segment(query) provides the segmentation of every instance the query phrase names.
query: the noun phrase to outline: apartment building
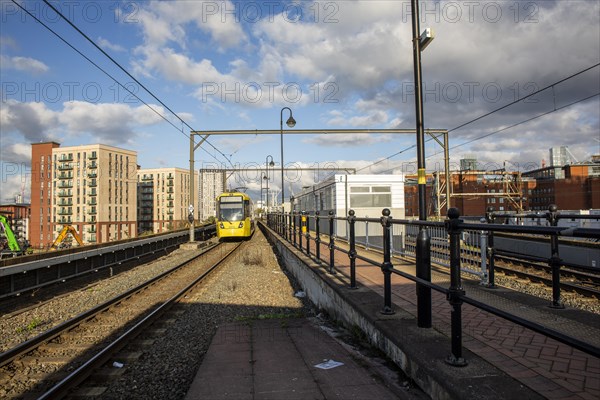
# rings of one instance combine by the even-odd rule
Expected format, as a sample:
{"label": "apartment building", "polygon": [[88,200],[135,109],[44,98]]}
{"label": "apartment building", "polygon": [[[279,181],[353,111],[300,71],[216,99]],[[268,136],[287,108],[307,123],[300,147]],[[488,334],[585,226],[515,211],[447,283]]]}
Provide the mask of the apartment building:
{"label": "apartment building", "polygon": [[[183,228],[188,224],[188,208],[190,204],[190,171],[180,168],[161,168],[157,169],[137,169],[137,182],[138,200],[137,204],[138,234],[149,232],[158,233]],[[195,195],[195,219],[198,219],[199,209],[198,195]],[[196,193],[198,192],[198,173],[195,173],[194,185]]]}
{"label": "apartment building", "polygon": [[60,144],[55,142],[32,143],[31,180],[31,208],[30,219],[29,240],[32,247],[39,248],[43,248],[48,243],[52,243],[54,236],[54,230],[52,222],[52,204],[53,166],[52,150],[60,146]]}
{"label": "apartment building", "polygon": [[[137,232],[137,193],[136,186],[137,152],[100,144],[64,147],[57,143],[32,144],[32,193],[31,206],[32,210],[31,241],[35,247],[48,247],[53,242],[64,225],[72,225],[85,243],[102,243],[136,236]],[[39,237],[34,228],[39,228]]]}

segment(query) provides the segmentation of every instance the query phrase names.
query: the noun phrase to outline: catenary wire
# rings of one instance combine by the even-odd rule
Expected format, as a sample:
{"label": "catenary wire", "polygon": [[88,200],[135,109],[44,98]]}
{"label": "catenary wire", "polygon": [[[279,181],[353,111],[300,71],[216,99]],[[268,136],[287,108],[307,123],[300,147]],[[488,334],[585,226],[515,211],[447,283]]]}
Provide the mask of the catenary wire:
{"label": "catenary wire", "polygon": [[[593,65],[564,78],[545,87],[529,94],[514,101],[464,123],[449,130],[448,133],[452,132],[495,113],[535,95],[577,76],[599,66],[600,66],[600,62]],[[416,144],[408,147],[402,150],[368,165],[357,170],[356,172],[369,168],[403,153],[416,147]],[[532,118],[533,119],[551,113],[550,111]],[[561,109],[580,102],[578,101],[565,106],[558,109]],[[502,131],[500,130],[487,135],[486,137]],[[428,142],[432,140],[431,137],[424,142]],[[581,100],[582,101],[587,100],[588,98]],[[596,96],[597,95],[593,95],[589,98]],[[556,109],[552,111],[559,110]],[[470,143],[467,142],[463,144]],[[525,122],[530,120],[526,120]]]}
{"label": "catenary wire", "polygon": [[[487,133],[481,136],[477,137],[465,142],[452,146],[448,149],[455,149],[464,145],[477,141],[495,134],[515,127],[529,122],[542,117],[558,111],[562,110],[571,106],[591,99],[600,95],[600,92],[594,94],[562,106],[540,114],[530,118],[508,126],[502,128],[492,132]],[[427,159],[443,153],[438,151],[438,152],[426,157]],[[382,171],[382,173],[391,171],[397,168],[393,168]]]}
{"label": "catenary wire", "polygon": [[[71,44],[59,34],[25,8],[15,0],[10,0],[24,12],[30,16],[68,46],[98,69],[135,98],[172,126],[186,137],[190,138],[186,133],[163,115],[157,110],[143,100],[96,63]],[[142,87],[164,107],[176,117],[181,122],[192,130],[190,126],[159,99],[143,85],[132,76],[121,66],[100,48],[88,37],[76,27],[63,15],[50,4],[46,2],[45,3],[50,7],[62,18],[70,24],[90,41],[114,63],[133,79]],[[230,163],[230,159],[212,144],[206,140],[204,141],[226,159]],[[206,153],[217,161],[221,161],[205,149],[200,148]],[[204,139],[209,136],[205,135]]]}

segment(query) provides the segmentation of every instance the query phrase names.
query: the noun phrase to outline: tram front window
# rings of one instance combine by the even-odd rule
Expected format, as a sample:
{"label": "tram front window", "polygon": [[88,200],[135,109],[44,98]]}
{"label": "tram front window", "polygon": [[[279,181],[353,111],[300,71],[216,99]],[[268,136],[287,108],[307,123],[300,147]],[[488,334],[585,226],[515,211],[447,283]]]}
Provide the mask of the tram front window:
{"label": "tram front window", "polygon": [[220,206],[218,219],[221,220],[230,222],[239,221],[243,221],[243,203],[221,203]]}

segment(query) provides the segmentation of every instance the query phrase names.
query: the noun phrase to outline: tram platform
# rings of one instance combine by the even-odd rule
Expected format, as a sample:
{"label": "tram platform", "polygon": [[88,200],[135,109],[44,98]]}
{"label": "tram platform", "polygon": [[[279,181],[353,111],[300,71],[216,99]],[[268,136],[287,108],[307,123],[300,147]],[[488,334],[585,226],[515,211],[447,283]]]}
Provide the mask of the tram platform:
{"label": "tram platform", "polygon": [[386,382],[386,374],[377,372],[382,366],[370,365],[308,319],[282,319],[232,323],[219,327],[215,336],[186,397],[187,400],[204,399],[274,399],[383,399],[423,399],[428,398],[419,390],[411,390],[395,387],[393,382]]}
{"label": "tram platform", "polygon": [[[383,315],[383,275],[380,268],[357,260],[357,289],[349,288],[349,256],[340,252],[334,257],[338,274],[330,275],[324,265],[315,263],[314,250],[311,257],[288,243],[279,241],[276,233],[264,228],[287,267],[294,274],[313,303],[330,313],[333,318],[360,327],[370,339],[371,343],[381,349],[415,381],[431,398],[526,399],[600,399],[600,359],[467,304],[462,305],[463,355],[468,364],[461,367],[446,363],[451,352],[450,327],[451,308],[444,294],[432,291],[433,328],[418,328],[416,319],[417,311],[415,283],[396,275],[392,275],[392,291],[393,315]],[[470,297],[600,348],[600,315],[570,308],[554,309],[549,307],[549,301],[504,288],[488,289],[475,282],[463,280],[463,288]],[[284,374],[270,375],[272,391],[257,395],[254,387],[255,398],[378,398],[370,393],[358,392],[352,397],[352,391],[338,397],[333,389],[319,389],[318,381],[328,382],[326,378],[316,374],[310,375],[313,364],[305,362],[300,350],[295,354],[272,344],[248,358],[257,366],[259,353],[264,363],[280,361],[317,385],[298,396]],[[208,353],[204,363],[220,364],[221,368],[205,370],[203,363],[196,380],[206,387],[222,384],[224,371],[239,355],[218,336]],[[247,374],[229,382],[263,381],[269,369],[246,372],[251,366],[241,363],[237,369]],[[393,259],[394,267],[414,274],[414,263]],[[448,275],[432,273],[432,281],[443,287],[449,287]],[[381,253],[361,249],[360,253],[373,260],[381,260]],[[316,356],[314,360],[341,358],[340,352]],[[350,386],[358,380],[344,381],[343,373],[337,387]],[[321,346],[320,340],[303,341],[308,348]],[[243,398],[238,396],[218,397],[214,392],[206,398]],[[193,396],[199,385],[195,382],[187,398]],[[293,338],[289,334],[283,342],[288,348]],[[321,256],[325,257],[328,251],[322,243]],[[235,388],[238,383],[228,383],[226,387]],[[271,329],[282,322],[274,321]],[[240,327],[240,332],[247,332],[247,328]],[[259,335],[251,340],[261,340]]]}

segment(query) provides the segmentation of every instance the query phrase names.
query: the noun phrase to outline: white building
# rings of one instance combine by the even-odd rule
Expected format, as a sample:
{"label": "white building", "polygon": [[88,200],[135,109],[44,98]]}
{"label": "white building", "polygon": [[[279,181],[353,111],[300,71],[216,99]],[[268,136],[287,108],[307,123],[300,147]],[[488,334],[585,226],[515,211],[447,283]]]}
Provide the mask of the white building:
{"label": "white building", "polygon": [[339,174],[308,188],[304,188],[302,192],[295,196],[293,208],[297,211],[307,211],[311,213],[318,210],[322,216],[333,210],[337,216],[347,216],[350,209],[354,210],[357,217],[379,217],[384,208],[389,208],[394,218],[404,218],[405,214],[404,195],[404,175],[343,175]]}
{"label": "white building", "polygon": [[[311,187],[306,188],[294,198],[294,211],[305,211],[312,215],[318,210],[322,217],[327,217],[330,210],[334,211],[336,217],[347,217],[350,210],[354,210],[356,217],[380,218],[383,208],[388,208],[391,212],[391,216],[397,219],[405,219],[404,186],[404,175],[343,175],[339,174]],[[342,221],[338,221],[335,229],[338,236],[346,236],[346,224]],[[364,235],[365,224],[357,225],[356,235]],[[382,227],[370,225],[371,233],[379,232]],[[321,222],[321,230],[325,233],[326,226]]]}

